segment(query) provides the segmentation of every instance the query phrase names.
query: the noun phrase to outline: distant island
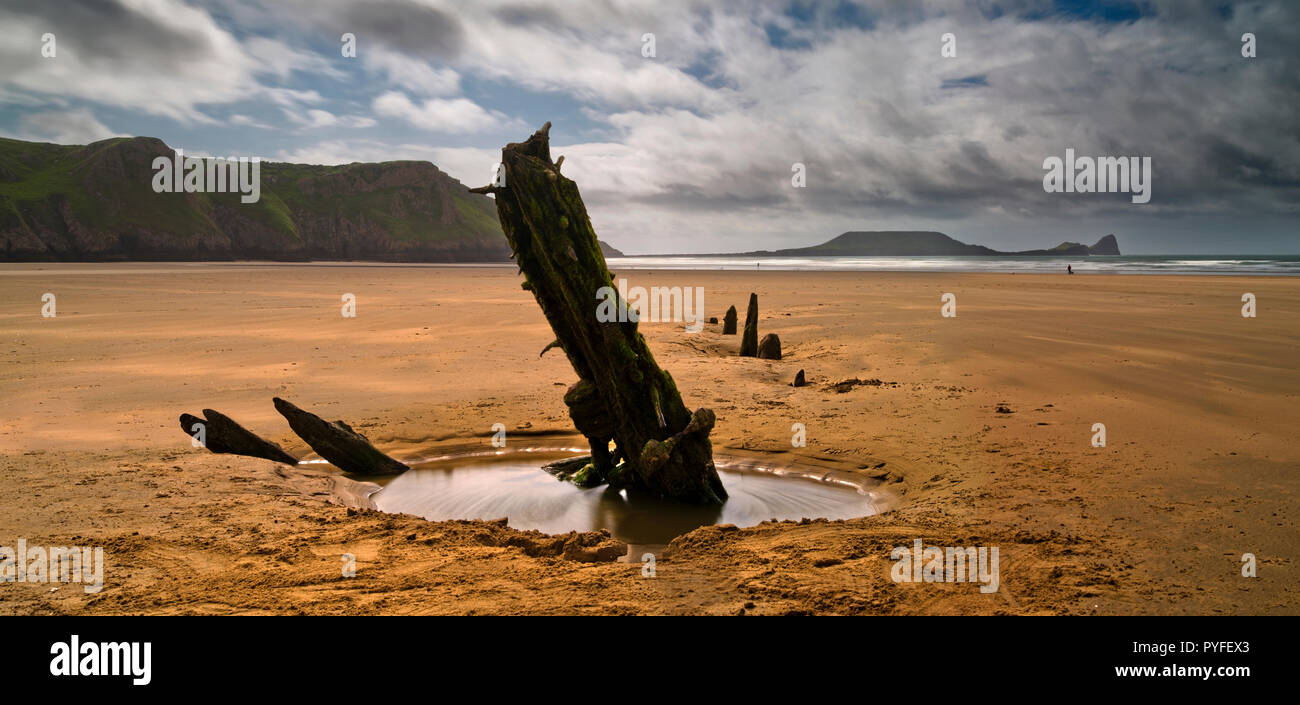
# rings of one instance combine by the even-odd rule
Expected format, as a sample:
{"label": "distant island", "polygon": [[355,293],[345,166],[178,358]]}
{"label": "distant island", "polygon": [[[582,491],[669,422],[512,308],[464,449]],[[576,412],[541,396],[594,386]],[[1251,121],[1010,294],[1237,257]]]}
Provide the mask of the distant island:
{"label": "distant island", "polygon": [[612,257],[623,257],[627,256],[623,252],[603,241],[598,239],[598,244],[602,254],[605,258]]}
{"label": "distant island", "polygon": [[888,256],[1063,256],[1120,255],[1117,239],[1113,234],[1106,235],[1090,246],[1073,242],[1064,242],[1054,248],[1007,252],[994,250],[983,246],[963,243],[943,233],[931,231],[849,231],[821,244],[806,247],[775,250],[764,250],[727,254],[659,255],[670,257],[803,257],[816,256],[865,257]]}
{"label": "distant island", "polygon": [[998,251],[982,246],[963,243],[943,233],[931,231],[850,231],[842,234],[824,243],[810,247],[742,253],[746,256],[800,257],[805,256],[931,256],[940,255],[1033,256],[1063,256],[1120,255],[1118,244],[1114,234],[1108,234],[1091,246],[1073,242],[1064,242],[1051,249],[1042,249],[1008,252]]}

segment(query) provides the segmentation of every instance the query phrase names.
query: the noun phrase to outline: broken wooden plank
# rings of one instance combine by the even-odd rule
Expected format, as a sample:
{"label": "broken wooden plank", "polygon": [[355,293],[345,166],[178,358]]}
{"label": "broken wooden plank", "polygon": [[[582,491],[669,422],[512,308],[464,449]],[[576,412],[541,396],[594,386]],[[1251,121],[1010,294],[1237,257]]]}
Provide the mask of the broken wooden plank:
{"label": "broken wooden plank", "polygon": [[202,409],[205,418],[200,418],[187,413],[180,414],[181,428],[212,452],[222,454],[233,454],[266,459],[290,465],[296,465],[298,461],[276,444],[266,440],[246,429],[229,417],[211,409]]}
{"label": "broken wooden plank", "polygon": [[345,472],[367,475],[395,474],[408,470],[408,466],[384,454],[373,446],[365,436],[355,431],[343,421],[328,422],[316,415],[301,409],[286,400],[277,397],[273,399],[274,406],[288,421],[293,431],[324,459]]}

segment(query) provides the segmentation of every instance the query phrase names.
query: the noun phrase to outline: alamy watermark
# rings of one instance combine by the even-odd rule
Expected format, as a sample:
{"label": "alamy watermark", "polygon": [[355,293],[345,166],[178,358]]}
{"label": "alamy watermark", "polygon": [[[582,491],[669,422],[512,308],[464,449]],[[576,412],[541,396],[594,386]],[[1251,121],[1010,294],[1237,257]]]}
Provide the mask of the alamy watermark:
{"label": "alamy watermark", "polygon": [[1046,173],[1043,178],[1043,189],[1049,193],[1132,193],[1131,202],[1137,204],[1144,204],[1150,201],[1152,184],[1151,157],[1103,157],[1075,156],[1075,150],[1067,147],[1064,160],[1056,156],[1049,156],[1042,162]]}
{"label": "alamy watermark", "polygon": [[81,583],[86,594],[100,593],[103,586],[104,553],[102,547],[57,547],[29,546],[26,539],[18,539],[16,546],[0,546],[0,582],[53,583]]}
{"label": "alamy watermark", "polygon": [[51,659],[49,667],[50,674],[55,676],[131,676],[133,685],[148,685],[151,681],[151,642],[81,642],[78,634],[72,634],[67,642],[54,642],[50,648]]}
{"label": "alamy watermark", "polygon": [[257,203],[260,199],[260,157],[205,158],[185,157],[183,149],[177,148],[174,157],[160,156],[153,159],[152,166],[155,172],[151,183],[154,193],[196,193],[241,193],[241,203]]}
{"label": "alamy watermark", "polygon": [[[617,322],[622,323],[644,320],[648,322],[684,322],[687,332],[695,333],[701,331],[704,325],[704,287],[650,287],[649,291],[645,287],[637,286],[629,288],[625,279],[619,279],[617,290],[610,286],[599,287],[595,296],[599,303],[596,312],[597,320],[603,323]],[[619,305],[625,301],[627,305]]]}
{"label": "alamy watermark", "polygon": [[956,58],[957,54],[956,37],[954,33],[949,32],[941,35],[941,45],[940,54],[942,58]]}
{"label": "alamy watermark", "polygon": [[986,594],[996,592],[999,587],[999,549],[995,547],[947,547],[923,546],[922,539],[915,539],[911,549],[903,546],[894,547],[890,558],[896,562],[890,572],[893,581],[901,583],[938,582],[969,582],[980,583],[979,592]]}

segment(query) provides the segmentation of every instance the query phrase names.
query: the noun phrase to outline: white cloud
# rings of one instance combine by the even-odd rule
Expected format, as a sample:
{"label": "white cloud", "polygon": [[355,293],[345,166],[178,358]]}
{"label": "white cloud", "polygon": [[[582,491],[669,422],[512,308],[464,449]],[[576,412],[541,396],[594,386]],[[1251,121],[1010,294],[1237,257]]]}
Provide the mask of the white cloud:
{"label": "white cloud", "polygon": [[76,109],[39,112],[26,115],[20,120],[19,130],[9,136],[16,139],[63,144],[85,144],[109,138],[128,136],[112,130],[100,122],[88,109]]}
{"label": "white cloud", "polygon": [[331,127],[363,128],[374,126],[378,122],[374,119],[369,117],[353,115],[337,116],[327,111],[319,109],[310,109],[303,111],[287,108],[282,108],[282,113],[292,122],[300,126],[308,128]]}
{"label": "white cloud", "polygon": [[243,46],[254,61],[253,70],[257,73],[271,74],[286,80],[294,71],[341,80],[347,77],[333,62],[322,55],[298,49],[286,42],[265,37],[253,37],[243,41]]}
{"label": "white cloud", "polygon": [[388,82],[416,94],[426,96],[452,96],[460,93],[460,76],[455,70],[445,67],[433,67],[423,60],[409,57],[387,49],[380,45],[361,52],[359,56],[367,70],[374,74],[383,76]]}
{"label": "white cloud", "polygon": [[405,94],[398,91],[389,91],[374,99],[372,107],[377,115],[401,119],[416,127],[427,130],[454,134],[480,132],[515,124],[501,112],[486,110],[467,98],[443,99],[435,98],[426,100],[419,104],[414,103]]}
{"label": "white cloud", "polygon": [[301,90],[285,88],[265,88],[262,92],[269,101],[285,108],[297,108],[303,103],[317,104],[325,101],[322,95],[314,89]]}
{"label": "white cloud", "polygon": [[241,114],[232,114],[228,119],[230,124],[242,126],[255,127],[261,129],[273,129],[272,126],[261,122],[249,116]]}
{"label": "white cloud", "polygon": [[[217,25],[207,13],[175,0],[135,0],[120,6],[110,3],[59,4],[60,12],[41,17],[42,3],[0,8],[0,24],[9,38],[28,37],[33,41],[0,41],[0,65],[6,66],[4,81],[29,93],[77,98],[167,117],[186,122],[213,123],[197,106],[206,103],[224,103],[256,96],[262,89],[252,75],[259,64],[235,37]],[[42,57],[34,40],[47,31],[55,35],[56,56]]]}
{"label": "white cloud", "polygon": [[427,158],[445,172],[470,187],[476,187],[486,185],[492,182],[501,159],[501,150],[497,148],[486,149],[462,147],[436,147],[429,150]]}

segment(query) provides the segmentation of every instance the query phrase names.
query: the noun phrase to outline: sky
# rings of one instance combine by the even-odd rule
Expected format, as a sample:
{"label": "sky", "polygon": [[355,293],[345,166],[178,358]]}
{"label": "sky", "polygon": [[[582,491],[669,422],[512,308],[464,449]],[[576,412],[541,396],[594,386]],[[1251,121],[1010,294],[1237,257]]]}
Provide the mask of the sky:
{"label": "sky", "polygon": [[[489,183],[503,144],[522,140],[550,120],[552,151],[581,190],[599,237],[630,254],[728,252],[812,245],[849,230],[939,230],[965,242],[1014,251],[1116,235],[1125,254],[1300,254],[1300,2],[893,0],[798,2],[714,0],[504,2],[425,0],[0,0],[0,136],[75,145],[126,134],[157,137],[190,153],[321,164],[426,159],[470,187]],[[1045,158],[1076,156],[1151,158],[1150,202],[1134,203],[1128,193],[1057,193],[1044,190]],[[1254,57],[1243,56],[1245,33],[1254,35]],[[355,56],[345,56],[343,35],[355,36]]]}

